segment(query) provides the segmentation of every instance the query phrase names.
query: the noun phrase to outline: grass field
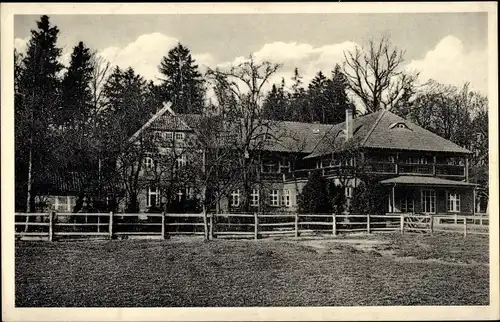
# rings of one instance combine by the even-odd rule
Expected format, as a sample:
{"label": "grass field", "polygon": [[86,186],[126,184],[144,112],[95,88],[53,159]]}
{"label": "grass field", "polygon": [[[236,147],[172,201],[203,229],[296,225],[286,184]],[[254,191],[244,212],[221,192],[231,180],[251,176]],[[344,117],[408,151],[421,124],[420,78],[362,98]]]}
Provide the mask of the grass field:
{"label": "grass field", "polygon": [[488,237],[471,236],[464,240],[460,235],[424,235],[375,234],[323,239],[237,241],[233,240],[218,240],[207,242],[192,238],[182,238],[163,241],[150,240],[40,242],[19,242],[16,246],[16,307],[87,307],[110,306],[116,307],[299,306],[432,305],[489,305]]}

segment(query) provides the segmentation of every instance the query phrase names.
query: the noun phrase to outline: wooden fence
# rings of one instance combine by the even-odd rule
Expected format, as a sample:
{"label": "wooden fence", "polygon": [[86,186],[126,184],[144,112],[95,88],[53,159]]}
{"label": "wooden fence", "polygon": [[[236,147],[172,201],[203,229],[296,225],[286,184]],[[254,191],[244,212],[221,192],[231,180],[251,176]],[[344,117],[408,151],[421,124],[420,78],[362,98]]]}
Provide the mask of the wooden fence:
{"label": "wooden fence", "polygon": [[15,234],[17,238],[30,237],[39,237],[50,240],[65,238],[86,237],[96,237],[112,239],[133,236],[155,236],[165,239],[172,235],[201,235],[208,239],[219,238],[251,238],[255,239],[282,236],[295,237],[322,234],[336,235],[340,233],[396,231],[402,233],[430,233],[439,232],[462,233],[465,237],[469,234],[488,234],[489,223],[488,216],[483,214],[474,216],[446,215],[392,214],[378,215],[342,214],[301,214],[293,213],[259,214],[255,213],[209,214],[206,217],[202,214],[176,214],[154,213],[135,214],[115,213],[53,213],[15,213]]}

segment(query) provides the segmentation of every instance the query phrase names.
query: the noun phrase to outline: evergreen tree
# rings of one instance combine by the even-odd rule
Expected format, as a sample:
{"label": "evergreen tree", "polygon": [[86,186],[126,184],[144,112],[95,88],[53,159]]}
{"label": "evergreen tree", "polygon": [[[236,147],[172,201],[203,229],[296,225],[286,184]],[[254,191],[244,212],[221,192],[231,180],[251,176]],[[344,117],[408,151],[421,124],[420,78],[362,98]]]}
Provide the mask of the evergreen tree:
{"label": "evergreen tree", "polygon": [[300,195],[298,202],[299,213],[331,213],[333,209],[332,203],[333,199],[330,194],[330,190],[328,181],[323,177],[319,171],[313,171],[310,176]]}
{"label": "evergreen tree", "polygon": [[263,105],[264,117],[271,120],[281,121],[285,121],[290,119],[288,101],[284,89],[284,79],[282,79],[281,84],[278,88],[274,83],[270,92],[268,93]]}
{"label": "evergreen tree", "polygon": [[289,102],[289,114],[292,121],[308,122],[307,114],[308,116],[308,104],[305,90],[302,85],[302,78],[299,73],[298,68],[295,68],[294,72],[294,76],[292,78],[293,83],[292,86],[291,91],[288,96]]}
{"label": "evergreen tree", "polygon": [[306,115],[303,116],[310,122],[316,122],[328,124],[336,124],[344,121],[346,108],[353,108],[352,102],[350,103],[346,93],[346,80],[341,70],[339,65],[337,65],[332,73],[332,78],[329,79],[320,71],[309,85],[307,94],[309,107]]}
{"label": "evergreen tree", "polygon": [[52,165],[51,159],[52,133],[58,109],[60,105],[60,81],[58,74],[63,67],[58,61],[62,50],[56,46],[59,30],[56,26],[50,26],[49,16],[43,15],[37,23],[37,29],[31,30],[31,36],[26,53],[22,61],[22,68],[17,70],[19,73],[15,96],[15,136],[16,190],[28,198],[23,201],[27,205],[26,211],[32,211],[33,201],[36,194],[36,183],[43,181],[43,175],[48,172],[48,167]]}
{"label": "evergreen tree", "polygon": [[80,42],[73,50],[71,57],[71,62],[62,83],[62,106],[59,123],[74,127],[81,127],[89,120],[92,97],[90,86],[90,82],[92,77],[93,67],[91,61],[92,56],[89,48],[85,47],[84,42]]}
{"label": "evergreen tree", "polygon": [[179,113],[201,113],[204,106],[204,82],[196,64],[188,48],[179,43],[176,47],[170,50],[167,55],[163,57],[160,65],[159,70],[163,77],[162,83],[160,85],[162,94],[161,95],[161,100],[172,102],[174,110]]}

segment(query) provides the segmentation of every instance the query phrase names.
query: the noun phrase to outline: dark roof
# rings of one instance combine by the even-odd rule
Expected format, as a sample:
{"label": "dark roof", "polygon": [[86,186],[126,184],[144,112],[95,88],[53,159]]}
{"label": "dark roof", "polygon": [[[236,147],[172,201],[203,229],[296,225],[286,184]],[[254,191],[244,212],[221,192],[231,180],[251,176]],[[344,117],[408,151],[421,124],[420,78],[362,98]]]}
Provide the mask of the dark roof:
{"label": "dark roof", "polygon": [[[468,150],[386,110],[376,112],[353,119],[353,137],[349,142],[354,144],[358,147],[405,150],[460,153],[468,154]],[[345,146],[344,122],[335,125],[325,124],[279,121],[260,120],[262,131],[266,131],[276,139],[267,141],[266,145],[258,148],[270,151],[281,152],[296,152],[310,154],[305,158],[312,158],[332,153],[341,149]],[[205,122],[201,115],[193,114],[176,114],[170,108],[170,104],[165,104],[163,108],[157,113],[139,130],[129,140],[137,138],[144,129],[149,128],[161,130],[169,130],[186,131],[195,130],[199,122]],[[224,123],[224,127],[230,132],[235,128],[232,124]],[[404,123],[403,129],[398,127],[398,123]]]}
{"label": "dark roof", "polygon": [[[325,135],[333,126],[329,124],[307,123],[283,121],[259,120],[259,124],[261,124],[261,133],[267,132],[270,136],[265,145],[258,148],[269,151],[284,152],[311,153],[316,146]],[[210,118],[204,119],[202,115],[196,114],[176,114],[170,109],[169,105],[166,105],[157,113],[139,130],[129,140],[134,140],[146,129],[161,130],[194,131],[200,126],[200,122],[208,121]],[[223,126],[230,131],[236,128],[230,124],[226,123]]]}
{"label": "dark roof", "polygon": [[[468,154],[470,151],[421,127],[386,110],[382,110],[377,112],[362,116],[353,120],[353,141],[356,141],[359,147],[364,147],[384,149],[411,150],[420,151],[445,152],[460,153]],[[318,146],[308,158],[311,158],[335,152],[344,144],[345,138],[342,131],[345,127],[345,122],[334,126],[322,142]],[[406,128],[398,128],[396,125],[400,123],[404,124]]]}
{"label": "dark roof", "polygon": [[444,186],[476,186],[477,184],[470,183],[461,181],[451,180],[440,178],[435,177],[419,176],[399,176],[394,178],[386,179],[379,182],[382,184],[392,184],[415,185],[423,185]]}

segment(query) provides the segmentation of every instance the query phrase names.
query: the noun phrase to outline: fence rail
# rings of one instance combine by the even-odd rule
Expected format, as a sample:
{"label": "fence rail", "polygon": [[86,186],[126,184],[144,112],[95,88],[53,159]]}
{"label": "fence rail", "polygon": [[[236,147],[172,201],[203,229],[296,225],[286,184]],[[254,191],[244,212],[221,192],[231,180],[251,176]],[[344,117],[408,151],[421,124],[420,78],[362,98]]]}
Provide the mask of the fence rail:
{"label": "fence rail", "polygon": [[202,235],[209,239],[220,237],[258,238],[264,236],[305,236],[311,234],[325,233],[332,234],[354,232],[382,232],[387,231],[423,233],[445,232],[452,233],[461,233],[465,237],[469,234],[488,235],[489,219],[486,214],[464,215],[437,214],[433,215],[408,213],[379,215],[341,214],[284,214],[280,213],[272,214],[243,213],[227,214],[191,214],[143,213],[139,214],[109,213],[15,213],[15,234],[16,238],[29,237],[42,237],[51,241],[65,236],[96,237],[105,237],[110,239],[126,236],[156,236],[166,239],[170,235]]}

